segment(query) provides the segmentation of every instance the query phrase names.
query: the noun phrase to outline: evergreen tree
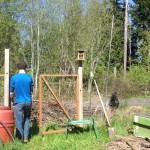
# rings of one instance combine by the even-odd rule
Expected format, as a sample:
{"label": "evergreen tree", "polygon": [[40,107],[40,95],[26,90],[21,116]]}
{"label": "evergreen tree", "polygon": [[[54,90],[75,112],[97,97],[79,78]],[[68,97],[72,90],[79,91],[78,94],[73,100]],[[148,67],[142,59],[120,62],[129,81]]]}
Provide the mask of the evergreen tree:
{"label": "evergreen tree", "polygon": [[135,6],[133,8],[132,14],[134,26],[134,35],[136,35],[137,36],[133,36],[134,45],[136,49],[136,55],[137,53],[139,60],[138,58],[138,63],[140,63],[145,66],[146,69],[149,70],[150,70],[150,66],[149,68],[150,62],[150,48],[149,50],[150,44],[150,11],[150,1],[148,0],[133,0],[135,4]]}
{"label": "evergreen tree", "polygon": [[124,14],[125,10],[124,7],[124,3],[123,3],[119,0],[113,0],[112,3],[114,19],[114,28],[112,44],[112,51],[111,64],[112,66],[116,66],[118,70],[122,71],[123,61],[123,54],[124,38]]}

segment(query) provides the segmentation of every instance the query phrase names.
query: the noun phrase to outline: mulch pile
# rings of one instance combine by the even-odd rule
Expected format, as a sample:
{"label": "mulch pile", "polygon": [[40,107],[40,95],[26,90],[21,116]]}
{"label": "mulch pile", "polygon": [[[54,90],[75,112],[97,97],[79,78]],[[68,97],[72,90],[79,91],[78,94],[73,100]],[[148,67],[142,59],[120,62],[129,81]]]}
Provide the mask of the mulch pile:
{"label": "mulch pile", "polygon": [[[66,116],[64,112],[60,106],[57,102],[44,101],[43,103],[42,101],[42,122],[45,123],[49,121],[52,122],[59,123],[60,125],[64,125],[66,122],[67,117]],[[85,105],[83,109],[83,112],[84,118],[91,118],[91,116],[95,115],[100,114],[102,113],[100,108],[95,108],[98,106],[93,106],[92,108],[87,105]],[[67,111],[70,117],[74,120],[76,119],[76,108],[75,104],[74,104],[70,102],[66,102],[62,104],[64,105],[64,107]],[[39,101],[33,101],[32,106],[31,121],[35,121],[38,122],[39,120]]]}

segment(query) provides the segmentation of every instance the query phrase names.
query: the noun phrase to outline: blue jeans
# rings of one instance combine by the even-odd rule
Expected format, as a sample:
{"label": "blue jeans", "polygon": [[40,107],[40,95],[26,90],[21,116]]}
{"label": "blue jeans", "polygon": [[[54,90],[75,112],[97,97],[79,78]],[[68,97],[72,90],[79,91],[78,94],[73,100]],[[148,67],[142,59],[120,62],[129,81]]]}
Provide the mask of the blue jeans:
{"label": "blue jeans", "polygon": [[22,102],[24,103],[19,103],[15,104],[15,108],[14,110],[15,114],[16,126],[16,132],[17,136],[21,138],[23,140],[24,138],[28,138],[29,132],[30,123],[31,107],[31,102],[25,103],[27,102]]}

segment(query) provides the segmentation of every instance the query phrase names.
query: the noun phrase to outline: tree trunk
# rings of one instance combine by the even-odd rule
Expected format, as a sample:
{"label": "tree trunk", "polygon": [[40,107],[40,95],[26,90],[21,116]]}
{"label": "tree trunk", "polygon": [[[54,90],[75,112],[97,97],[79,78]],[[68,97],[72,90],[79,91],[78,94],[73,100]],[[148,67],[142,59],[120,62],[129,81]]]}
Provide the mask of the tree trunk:
{"label": "tree trunk", "polygon": [[125,17],[124,30],[124,81],[126,81],[126,76],[127,62],[127,38],[128,34],[127,36],[128,29],[127,31],[128,25],[128,0],[126,0],[125,13]]}
{"label": "tree trunk", "polygon": [[112,21],[111,34],[110,39],[110,43],[109,47],[110,45],[109,50],[108,63],[107,71],[106,80],[106,95],[107,97],[108,89],[108,85],[109,77],[110,63],[111,53],[112,41],[113,35],[114,21],[114,14],[112,17]]}
{"label": "tree trunk", "polygon": [[[37,10],[37,65],[36,70],[35,83],[35,93],[37,93],[38,81],[39,70],[40,64],[40,48],[39,44],[40,38],[40,32],[39,19],[39,14]],[[38,5],[39,5],[39,4],[38,3]],[[39,7],[38,6],[38,8],[39,8]]]}

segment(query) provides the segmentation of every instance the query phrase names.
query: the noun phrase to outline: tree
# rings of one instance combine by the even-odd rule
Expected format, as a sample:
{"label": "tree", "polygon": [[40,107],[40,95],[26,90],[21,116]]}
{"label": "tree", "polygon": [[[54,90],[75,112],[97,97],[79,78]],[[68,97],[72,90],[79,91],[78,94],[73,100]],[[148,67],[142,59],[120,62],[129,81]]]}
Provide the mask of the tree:
{"label": "tree", "polygon": [[136,49],[135,54],[137,54],[138,58],[137,62],[140,63],[145,66],[148,71],[150,71],[149,65],[150,63],[150,45],[149,41],[150,37],[149,38],[150,32],[150,11],[149,13],[150,5],[150,1],[148,0],[143,0],[145,1],[139,0],[134,0],[135,6],[133,8],[132,12],[134,27],[135,32],[134,33],[136,32],[136,38],[134,35],[134,41],[133,46],[137,45],[136,46]]}
{"label": "tree", "polygon": [[[90,3],[88,3],[87,12],[85,16],[83,18],[84,27],[85,29],[83,33],[84,45],[85,49],[87,54],[85,64],[85,69],[84,80],[86,79],[85,77],[87,77],[88,83],[88,88],[89,100],[91,95],[92,85],[93,79],[96,78],[99,80],[100,76],[101,76],[103,71],[105,72],[104,67],[106,70],[106,65],[104,64],[107,64],[105,60],[108,58],[108,53],[110,37],[112,15],[111,14],[107,9],[107,5],[108,3],[107,1],[101,2],[99,2],[94,0]],[[104,81],[104,77],[102,80]]]}
{"label": "tree", "polygon": [[13,6],[13,2],[12,2],[5,0],[0,3],[0,50],[1,48],[0,55],[0,64],[3,64],[4,60],[4,50],[5,48],[9,48],[10,50],[10,57],[11,57],[10,61],[10,65],[11,71],[15,69],[16,71],[16,61],[20,60],[19,59],[20,54],[21,56],[21,51],[20,51],[22,47],[21,45],[20,36],[18,28],[18,25],[16,19],[16,13],[13,9],[12,4]]}

